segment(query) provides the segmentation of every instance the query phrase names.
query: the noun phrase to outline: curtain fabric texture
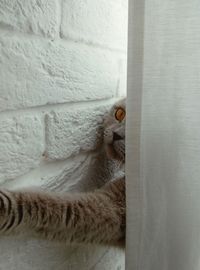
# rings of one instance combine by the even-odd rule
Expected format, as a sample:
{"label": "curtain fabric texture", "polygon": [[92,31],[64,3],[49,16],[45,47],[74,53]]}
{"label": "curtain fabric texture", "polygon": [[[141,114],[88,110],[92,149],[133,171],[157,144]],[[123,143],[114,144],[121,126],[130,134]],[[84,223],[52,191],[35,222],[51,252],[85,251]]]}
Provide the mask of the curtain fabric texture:
{"label": "curtain fabric texture", "polygon": [[200,264],[200,0],[195,0],[129,0],[129,33],[128,66],[127,122],[126,163],[127,207],[127,235],[126,270],[200,270]]}

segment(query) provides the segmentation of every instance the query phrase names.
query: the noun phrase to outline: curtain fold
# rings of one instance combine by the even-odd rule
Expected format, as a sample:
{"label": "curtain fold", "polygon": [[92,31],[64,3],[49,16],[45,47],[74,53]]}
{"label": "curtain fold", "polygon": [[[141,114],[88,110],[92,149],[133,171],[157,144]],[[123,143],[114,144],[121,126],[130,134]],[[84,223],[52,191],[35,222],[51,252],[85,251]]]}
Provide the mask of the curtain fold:
{"label": "curtain fold", "polygon": [[176,0],[129,0],[129,37],[128,60],[128,74],[126,156],[127,213],[127,229],[126,270],[200,270],[200,265],[200,4],[199,0],[182,1]]}

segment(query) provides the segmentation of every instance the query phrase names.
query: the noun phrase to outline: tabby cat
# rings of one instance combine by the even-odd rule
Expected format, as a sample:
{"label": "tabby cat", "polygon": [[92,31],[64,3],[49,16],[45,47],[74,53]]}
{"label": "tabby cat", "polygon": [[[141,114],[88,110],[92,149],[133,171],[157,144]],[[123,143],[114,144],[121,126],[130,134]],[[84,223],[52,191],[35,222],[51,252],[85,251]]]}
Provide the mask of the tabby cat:
{"label": "tabby cat", "polygon": [[[108,179],[107,183],[100,188],[90,192],[58,194],[34,191],[16,191],[0,190],[0,233],[4,234],[19,233],[25,231],[30,231],[32,235],[36,235],[37,237],[54,240],[63,241],[67,243],[89,243],[115,245],[124,244],[125,236],[125,179],[123,175],[120,179]],[[114,105],[109,114],[105,117],[104,126],[104,148],[109,159],[113,159],[118,160],[124,167],[125,157],[125,99]]]}

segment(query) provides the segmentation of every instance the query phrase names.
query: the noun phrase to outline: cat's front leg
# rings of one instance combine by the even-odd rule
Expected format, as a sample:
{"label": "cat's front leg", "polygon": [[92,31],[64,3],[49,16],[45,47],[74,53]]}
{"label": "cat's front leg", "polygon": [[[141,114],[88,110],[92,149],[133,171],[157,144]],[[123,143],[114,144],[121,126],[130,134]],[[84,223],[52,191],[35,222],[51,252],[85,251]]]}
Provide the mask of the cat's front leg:
{"label": "cat's front leg", "polygon": [[14,191],[0,190],[0,233],[9,233],[17,231],[23,228],[31,229],[36,230],[42,228],[48,228],[53,229],[62,228],[63,223],[62,222],[63,216],[62,212],[65,206],[63,201],[58,197],[49,195],[45,193],[25,192]]}
{"label": "cat's front leg", "polygon": [[119,179],[94,192],[89,193],[69,194],[64,195],[35,192],[30,192],[10,191],[0,190],[0,233],[6,233],[20,232],[28,230],[34,233],[41,233],[45,238],[59,240],[72,243],[102,243],[106,244],[115,243],[124,239],[125,231],[125,179]]}

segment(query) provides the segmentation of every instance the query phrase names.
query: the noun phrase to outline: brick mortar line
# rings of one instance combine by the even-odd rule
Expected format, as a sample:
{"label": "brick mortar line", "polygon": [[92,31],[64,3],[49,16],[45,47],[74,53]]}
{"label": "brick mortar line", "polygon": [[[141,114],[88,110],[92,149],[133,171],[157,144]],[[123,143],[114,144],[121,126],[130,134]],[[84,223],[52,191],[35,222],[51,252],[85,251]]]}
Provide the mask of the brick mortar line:
{"label": "brick mortar line", "polygon": [[58,36],[59,34],[59,39],[61,39],[61,31],[62,33],[61,28],[63,16],[63,10],[64,0],[59,0],[59,9],[60,7],[59,12],[60,19],[59,22],[59,31]]}
{"label": "brick mortar line", "polygon": [[74,39],[69,36],[70,37],[64,37],[60,39],[64,42],[71,42],[69,41],[76,43],[88,46],[89,47],[91,47],[100,49],[109,51],[115,53],[126,54],[126,50],[124,50],[117,48],[112,47],[108,47],[105,45],[97,43],[92,41],[88,42],[87,41],[80,38],[81,39]]}
{"label": "brick mortar line", "polygon": [[57,4],[58,5],[59,5],[58,9],[59,7],[59,11],[58,14],[59,12],[58,17],[58,25],[59,23],[58,28],[58,39],[62,38],[61,37],[61,29],[63,14],[63,0],[59,0]]}
{"label": "brick mortar line", "polygon": [[[65,166],[67,167],[68,163],[70,166],[70,163],[74,162],[78,159],[82,157],[82,158],[86,157],[85,158],[90,155],[92,157],[96,156],[97,152],[98,151],[92,150],[91,151],[83,152],[78,153],[77,155],[71,156],[65,159],[59,160],[49,160],[40,162],[40,164],[35,168],[30,170],[26,173],[16,177],[12,179],[7,179],[1,182],[0,181],[0,186],[2,186],[6,184],[10,185],[11,184],[19,183],[24,181],[23,178],[27,177],[27,179],[33,175],[34,175],[35,171],[36,171],[45,167],[46,166],[52,166],[52,165],[56,167],[56,166],[61,165],[64,167]],[[39,179],[38,180],[39,182]]]}
{"label": "brick mortar line", "polygon": [[2,111],[0,113],[1,118],[5,116],[6,117],[12,115],[16,115],[16,113],[20,113],[18,114],[25,113],[23,114],[28,113],[34,112],[39,113],[46,113],[52,111],[50,110],[65,108],[77,107],[78,105],[78,108],[84,108],[84,106],[86,106],[90,104],[93,105],[104,105],[111,103],[111,101],[115,102],[115,101],[120,98],[116,96],[115,97],[102,99],[96,100],[92,100],[80,101],[60,103],[52,104],[42,105],[31,107],[15,109],[13,109]]}
{"label": "brick mortar line", "polygon": [[98,264],[100,261],[101,263],[101,261],[104,257],[109,251],[109,249],[105,249],[107,250],[105,251],[101,254],[100,258],[98,258],[98,260],[91,266],[89,270],[95,270],[95,268]]}
{"label": "brick mortar line", "polygon": [[92,47],[100,50],[112,52],[110,53],[118,53],[123,55],[127,55],[127,54],[126,50],[124,50],[117,48],[108,47],[104,45],[98,43],[88,42],[81,39],[65,38],[61,38],[58,36],[54,38],[46,37],[32,33],[22,32],[16,30],[10,29],[6,27],[5,28],[0,25],[0,33],[3,33],[13,37],[13,34],[15,34],[17,38],[22,37],[22,38],[30,40],[30,39],[50,41],[56,41],[62,43],[60,44],[72,43],[77,44],[77,43],[83,46]]}

